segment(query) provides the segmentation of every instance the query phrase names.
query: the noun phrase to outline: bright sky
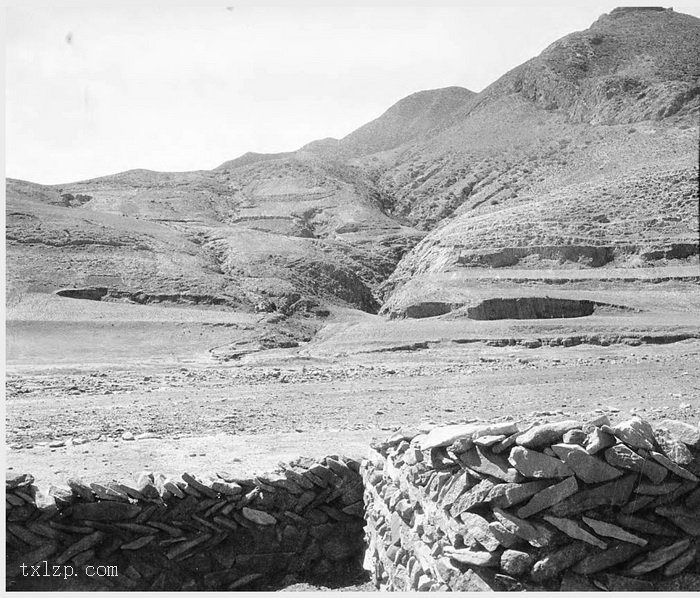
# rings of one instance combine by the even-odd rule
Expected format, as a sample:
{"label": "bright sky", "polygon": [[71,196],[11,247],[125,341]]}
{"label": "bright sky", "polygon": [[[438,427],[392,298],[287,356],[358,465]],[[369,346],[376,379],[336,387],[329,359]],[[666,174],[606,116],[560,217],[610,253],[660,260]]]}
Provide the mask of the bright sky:
{"label": "bright sky", "polygon": [[[248,151],[269,152],[293,150],[318,137],[341,137],[379,115],[399,99],[416,91],[455,85],[478,91],[567,33],[587,28],[597,17],[617,6],[615,2],[590,2],[576,6],[560,2],[541,5],[479,6],[466,2],[440,6],[326,2],[321,5],[293,3],[263,6],[229,0],[233,5],[170,6],[102,4],[79,7],[27,7],[26,2],[8,9],[6,25],[6,176],[50,184],[67,182],[138,168],[168,171],[208,169]],[[700,7],[674,7],[678,11],[700,16]]]}

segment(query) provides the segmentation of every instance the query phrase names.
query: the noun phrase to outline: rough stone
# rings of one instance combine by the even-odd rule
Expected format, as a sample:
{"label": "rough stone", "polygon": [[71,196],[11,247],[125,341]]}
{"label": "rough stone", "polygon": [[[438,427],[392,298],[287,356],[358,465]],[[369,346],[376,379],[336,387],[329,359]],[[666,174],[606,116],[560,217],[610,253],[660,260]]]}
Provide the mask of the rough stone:
{"label": "rough stone", "polygon": [[277,522],[276,518],[272,515],[263,511],[258,510],[247,507],[243,507],[241,511],[243,516],[248,520],[262,526],[273,525]]}
{"label": "rough stone", "polygon": [[665,419],[657,424],[656,428],[669,432],[671,436],[691,447],[694,447],[700,444],[700,428],[679,420]]}
{"label": "rough stone", "polygon": [[516,483],[522,481],[523,477],[517,470],[509,466],[508,461],[500,455],[492,455],[488,451],[479,447],[475,447],[460,455],[460,462],[467,467],[474,471],[500,479],[506,482]]}
{"label": "rough stone", "polygon": [[489,530],[502,546],[509,548],[518,544],[521,540],[517,535],[510,531],[498,521],[493,521],[489,523]]}
{"label": "rough stone", "polygon": [[591,455],[577,445],[567,444],[556,444],[551,447],[557,455],[575,474],[580,479],[586,483],[591,484],[601,483],[615,479],[622,476],[622,472],[606,463],[606,462]]}
{"label": "rough stone", "polygon": [[455,549],[451,547],[446,547],[444,550],[445,555],[454,560],[465,564],[483,567],[493,567],[498,565],[500,561],[499,557],[497,554],[486,551],[477,551],[466,549]]}
{"label": "rough stone", "polygon": [[655,446],[653,429],[647,421],[635,416],[628,420],[619,423],[611,427],[613,434],[622,441],[633,448],[638,449],[652,450]]}
{"label": "rough stone", "polygon": [[549,478],[566,477],[573,474],[572,470],[564,463],[560,460],[526,448],[521,446],[516,446],[511,449],[508,460],[522,475],[531,478]]}
{"label": "rough stone", "polygon": [[413,447],[409,447],[404,453],[403,457],[404,463],[410,466],[418,463],[423,461],[423,453],[419,450]]}
{"label": "rough stone", "polygon": [[486,479],[462,494],[456,499],[451,508],[450,512],[453,517],[457,517],[462,512],[470,510],[479,505],[484,503],[494,485],[493,483]]}
{"label": "rough stone", "polygon": [[621,444],[610,448],[605,451],[605,458],[608,463],[614,467],[619,467],[641,473],[647,477],[653,482],[659,484],[667,477],[668,470],[654,462],[643,458],[628,447]]}
{"label": "rough stone", "polygon": [[506,574],[518,577],[529,571],[534,559],[529,553],[510,549],[503,551],[500,561],[501,569]]}
{"label": "rough stone", "polygon": [[574,572],[585,575],[590,575],[625,562],[640,552],[643,549],[638,545],[622,542],[611,544],[606,550],[589,549],[588,553],[573,567]]}
{"label": "rough stone", "polygon": [[694,545],[670,562],[664,567],[663,574],[664,576],[668,577],[677,575],[686,569],[691,564],[694,562],[697,552],[697,548]]}
{"label": "rough stone", "polygon": [[548,529],[543,526],[533,522],[528,522],[504,511],[496,506],[493,510],[493,512],[498,522],[509,532],[528,542],[531,545],[537,548],[547,547],[551,542],[552,538],[552,534]]}
{"label": "rough stone", "polygon": [[679,556],[689,548],[690,544],[690,539],[684,539],[670,545],[662,547],[647,554],[643,560],[627,570],[627,575],[638,576],[643,575],[661,567]]}
{"label": "rough stone", "polygon": [[680,477],[695,482],[699,481],[699,479],[696,475],[684,468],[676,464],[664,455],[654,451],[650,451],[650,457],[670,471]]}
{"label": "rough stone", "polygon": [[607,544],[598,538],[582,529],[574,520],[544,515],[543,519],[573,539],[579,540],[603,549],[607,548]]}
{"label": "rough stone", "polygon": [[617,515],[617,522],[622,526],[641,532],[648,534],[662,536],[675,536],[675,532],[666,524],[662,525],[649,520],[645,518],[641,518],[621,513]]}
{"label": "rough stone", "polygon": [[641,592],[649,592],[654,590],[654,586],[653,583],[645,581],[613,574],[607,572],[603,578],[606,586],[610,592],[624,592],[628,591]]}
{"label": "rough stone", "polygon": [[546,488],[532,497],[529,502],[518,510],[518,516],[522,518],[526,518],[545,509],[551,507],[577,492],[578,488],[578,483],[574,477],[569,477],[561,482]]}
{"label": "rough stone", "polygon": [[552,507],[549,512],[551,515],[566,517],[584,511],[591,510],[601,506],[617,506],[625,504],[632,492],[637,477],[631,474],[597,487],[586,489],[570,497],[564,501]]}
{"label": "rough stone", "polygon": [[141,509],[138,505],[134,505],[125,503],[108,501],[103,502],[83,503],[76,504],[72,506],[72,518],[77,519],[96,521],[117,521],[131,519],[140,513]]}
{"label": "rough stone", "polygon": [[480,436],[505,434],[503,435],[509,435],[518,431],[517,424],[511,422],[492,424],[458,424],[439,427],[432,430],[421,440],[420,447],[423,450],[440,447],[445,447],[462,438],[474,438]]}
{"label": "rough stone", "polygon": [[527,482],[520,484],[503,484],[495,486],[487,499],[490,503],[492,507],[508,508],[524,501],[533,496],[550,485],[549,480],[542,480],[540,481]]}
{"label": "rough stone", "polygon": [[562,442],[566,444],[571,444],[582,445],[587,441],[588,435],[581,429],[572,429],[565,432],[562,438]]}
{"label": "rough stone", "polygon": [[460,518],[467,528],[471,536],[489,552],[495,551],[500,545],[499,541],[490,530],[488,521],[479,515],[467,512],[462,512]]}
{"label": "rough stone", "polygon": [[565,420],[565,421],[543,424],[535,426],[522,434],[516,439],[516,444],[529,448],[536,448],[549,445],[560,440],[564,433],[572,429],[576,429],[581,427],[581,423],[574,420]]}
{"label": "rough stone", "polygon": [[583,516],[582,518],[583,522],[600,535],[613,538],[641,546],[646,546],[648,542],[647,540],[634,535],[619,527],[613,524]]}
{"label": "rough stone", "polygon": [[556,549],[549,553],[543,558],[536,562],[533,566],[530,578],[535,582],[540,583],[552,578],[581,560],[591,549],[588,545],[582,542],[575,542],[560,548]]}
{"label": "rough stone", "polygon": [[598,428],[594,428],[588,435],[584,445],[587,453],[593,455],[616,444],[616,440],[614,436]]}
{"label": "rough stone", "polygon": [[440,497],[439,502],[443,508],[449,509],[461,494],[470,487],[470,479],[469,475],[466,471],[462,471],[459,475],[455,477],[449,482],[443,495]]}
{"label": "rough stone", "polygon": [[600,590],[590,581],[584,576],[568,571],[564,573],[559,589],[560,592],[575,592],[598,591]]}
{"label": "rough stone", "polygon": [[480,436],[473,439],[473,444],[481,447],[488,448],[506,439],[506,435],[501,434],[499,435],[490,435]]}
{"label": "rough stone", "polygon": [[687,465],[693,461],[693,456],[686,444],[676,438],[668,431],[664,429],[656,429],[654,432],[654,437],[663,454],[673,462],[679,465]]}
{"label": "rough stone", "polygon": [[681,506],[662,506],[655,509],[656,513],[668,519],[675,525],[689,535],[697,537],[700,536],[700,509],[687,509]]}

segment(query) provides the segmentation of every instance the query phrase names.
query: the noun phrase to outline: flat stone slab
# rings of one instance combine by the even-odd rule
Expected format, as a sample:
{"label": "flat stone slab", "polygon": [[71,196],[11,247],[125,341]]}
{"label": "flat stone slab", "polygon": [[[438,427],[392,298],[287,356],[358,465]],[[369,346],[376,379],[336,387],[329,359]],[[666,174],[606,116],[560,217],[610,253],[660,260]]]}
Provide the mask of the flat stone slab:
{"label": "flat stone slab", "polygon": [[656,429],[654,432],[654,437],[663,454],[671,461],[678,465],[685,465],[690,464],[693,460],[693,456],[686,444],[673,436],[672,433],[664,429]]}
{"label": "flat stone slab", "polygon": [[651,425],[646,421],[638,417],[634,417],[630,419],[619,423],[611,427],[613,434],[623,442],[634,448],[641,449],[650,450],[654,448],[654,434]]}
{"label": "flat stone slab", "polygon": [[141,509],[138,505],[134,505],[120,502],[106,501],[101,502],[85,503],[77,503],[72,506],[72,517],[77,520],[104,521],[118,521],[131,519],[140,513]]}
{"label": "flat stone slab", "polygon": [[534,547],[539,548],[545,547],[549,545],[552,539],[552,533],[545,527],[532,522],[528,522],[502,510],[496,506],[493,511],[498,522],[509,532],[525,540]]}
{"label": "flat stone slab", "polygon": [[471,469],[485,475],[488,475],[507,482],[517,483],[523,480],[523,476],[514,468],[509,466],[509,462],[501,455],[495,455],[480,447],[476,446],[460,455],[459,459],[462,464]]}
{"label": "flat stone slab", "polygon": [[600,535],[613,538],[641,546],[646,546],[648,541],[628,532],[622,528],[613,524],[583,516],[582,518],[583,522]]}
{"label": "flat stone slab", "polygon": [[461,513],[469,510],[479,505],[484,503],[495,484],[486,479],[462,494],[456,499],[451,508],[450,512],[453,517],[457,517]]}
{"label": "flat stone slab", "polygon": [[700,444],[700,428],[678,420],[666,419],[659,422],[656,426],[657,429],[666,430],[674,437],[689,446],[695,446]]}
{"label": "flat stone slab", "polygon": [[590,510],[602,506],[617,506],[626,504],[633,490],[636,480],[636,475],[630,474],[621,478],[600,486],[584,490],[570,497],[564,501],[553,506],[548,513],[557,516],[569,516],[584,511]]}
{"label": "flat stone slab", "polygon": [[553,506],[578,491],[578,483],[574,477],[569,477],[561,482],[546,488],[533,496],[529,502],[518,510],[518,516],[525,518]]}
{"label": "flat stone slab", "polygon": [[587,452],[577,445],[567,444],[555,444],[551,447],[557,455],[574,473],[577,477],[586,483],[593,484],[605,482],[621,477],[623,473],[603,460],[591,455]]}
{"label": "flat stone slab", "polygon": [[591,548],[586,543],[580,542],[575,542],[571,544],[558,549],[550,553],[533,565],[531,575],[531,579],[538,584],[552,578],[581,560]]}
{"label": "flat stone slab", "polygon": [[587,453],[592,455],[597,453],[604,449],[616,445],[616,439],[613,435],[603,431],[599,428],[595,428],[589,433],[584,445],[584,447]]}
{"label": "flat stone slab", "polygon": [[577,573],[585,575],[590,575],[617,565],[627,561],[642,550],[641,546],[624,542],[620,542],[610,546],[605,550],[589,549],[589,553],[583,557],[581,561],[574,566],[573,570]]}
{"label": "flat stone slab", "polygon": [[566,420],[564,421],[556,422],[538,425],[522,433],[516,440],[516,444],[529,448],[536,448],[550,445],[561,440],[563,434],[570,430],[581,428],[581,422],[574,420]]}
{"label": "flat stone slab", "polygon": [[558,478],[573,475],[573,471],[564,463],[560,460],[522,446],[516,446],[511,449],[508,461],[523,475],[530,478]]}
{"label": "flat stone slab", "polygon": [[575,521],[568,519],[545,515],[543,519],[573,539],[579,540],[603,549],[607,548],[607,544],[598,538],[582,529]]}
{"label": "flat stone slab", "polygon": [[489,522],[479,515],[467,512],[463,512],[460,516],[462,521],[468,529],[471,536],[489,552],[495,551],[501,544],[489,528]]}
{"label": "flat stone slab", "polygon": [[619,467],[641,473],[650,479],[654,483],[659,484],[666,478],[668,471],[667,469],[650,460],[645,459],[628,447],[622,444],[608,448],[605,452],[605,459],[612,467]]}
{"label": "flat stone slab", "polygon": [[690,545],[690,539],[684,539],[670,545],[662,547],[654,551],[649,553],[645,559],[639,563],[629,568],[625,574],[635,576],[643,575],[661,567],[677,557],[687,550]]}
{"label": "flat stone slab", "polygon": [[517,423],[506,422],[505,423],[487,424],[459,424],[437,427],[426,434],[420,441],[420,449],[425,450],[433,448],[444,447],[448,446],[460,439],[467,438],[473,439],[480,436],[509,435],[518,431]]}
{"label": "flat stone slab", "polygon": [[492,492],[489,496],[489,501],[492,507],[507,508],[520,503],[533,496],[550,485],[548,480],[528,482],[520,484],[504,484],[495,486]]}

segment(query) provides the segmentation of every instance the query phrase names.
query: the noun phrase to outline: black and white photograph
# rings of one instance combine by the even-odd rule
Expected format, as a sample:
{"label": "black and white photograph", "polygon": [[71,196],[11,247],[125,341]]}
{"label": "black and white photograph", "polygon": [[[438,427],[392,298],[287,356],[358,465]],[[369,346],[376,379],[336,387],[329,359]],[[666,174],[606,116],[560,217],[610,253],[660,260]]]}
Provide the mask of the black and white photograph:
{"label": "black and white photograph", "polygon": [[386,0],[143,2],[5,0],[1,26],[4,39],[5,587],[8,592],[632,592],[700,592],[700,4],[620,6],[614,2],[503,2]]}

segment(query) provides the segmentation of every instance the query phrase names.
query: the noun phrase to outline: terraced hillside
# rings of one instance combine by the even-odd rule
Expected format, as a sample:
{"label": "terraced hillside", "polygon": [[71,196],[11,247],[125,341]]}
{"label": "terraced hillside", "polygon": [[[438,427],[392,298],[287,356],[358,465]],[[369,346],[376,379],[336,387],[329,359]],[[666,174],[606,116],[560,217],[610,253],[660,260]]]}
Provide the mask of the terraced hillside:
{"label": "terraced hillside", "polygon": [[9,179],[7,187],[8,287],[18,297],[26,291],[51,292],[66,288],[68,296],[141,302],[191,303],[233,309],[322,315],[337,306],[393,314],[421,313],[420,305],[444,300],[443,274],[462,281],[461,291],[450,285],[449,301],[458,304],[473,294],[467,270],[483,269],[498,280],[501,267],[530,271],[526,278],[537,283],[557,270],[630,269],[696,267],[698,262],[697,161],[698,117],[700,110],[700,19],[668,10],[616,9],[584,31],[565,36],[534,58],[506,74],[478,95],[460,87],[420,92],[403,99],[378,118],[340,140],[326,139],[309,143],[297,152],[265,155],[247,154],[209,171],[170,173],[136,171],[50,187]]}

